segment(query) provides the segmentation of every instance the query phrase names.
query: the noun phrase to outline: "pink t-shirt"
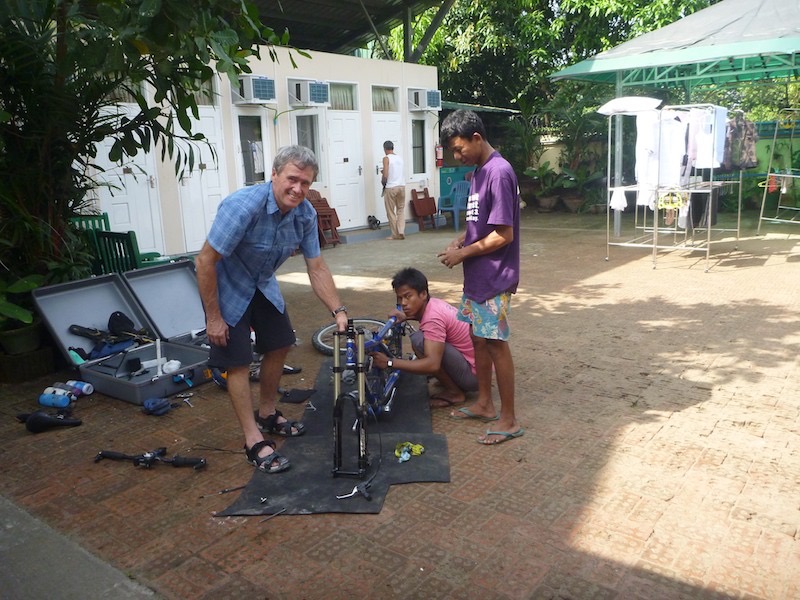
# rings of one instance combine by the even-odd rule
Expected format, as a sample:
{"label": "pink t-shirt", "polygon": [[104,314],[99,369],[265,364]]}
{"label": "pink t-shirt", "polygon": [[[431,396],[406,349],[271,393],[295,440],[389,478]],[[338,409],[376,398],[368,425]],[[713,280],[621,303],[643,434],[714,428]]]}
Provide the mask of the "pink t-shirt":
{"label": "pink t-shirt", "polygon": [[457,313],[458,309],[446,302],[438,298],[430,298],[420,321],[420,329],[423,333],[424,338],[431,341],[449,343],[463,355],[475,373],[475,362],[474,349],[470,335],[469,325],[465,322],[458,320]]}

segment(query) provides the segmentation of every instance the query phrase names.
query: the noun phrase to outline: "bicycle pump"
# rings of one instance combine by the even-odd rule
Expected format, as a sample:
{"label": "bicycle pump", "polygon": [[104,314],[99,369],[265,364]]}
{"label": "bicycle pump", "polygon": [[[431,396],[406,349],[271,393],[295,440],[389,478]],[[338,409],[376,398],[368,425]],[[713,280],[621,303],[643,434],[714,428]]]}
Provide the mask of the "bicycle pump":
{"label": "bicycle pump", "polygon": [[[332,471],[333,477],[342,476],[364,478],[368,467],[367,433],[366,428],[367,419],[365,334],[362,328],[356,330],[352,319],[349,319],[346,332],[335,331],[334,338],[333,393],[334,397],[333,414],[334,449],[334,466]],[[358,469],[354,471],[342,470],[342,455],[343,409],[345,399],[351,398],[354,393],[357,397],[356,405],[358,432]],[[357,389],[346,393],[342,393],[341,386],[341,378],[345,368],[352,369],[355,368],[357,375]],[[344,366],[341,361],[341,337],[346,335],[346,358]]]}

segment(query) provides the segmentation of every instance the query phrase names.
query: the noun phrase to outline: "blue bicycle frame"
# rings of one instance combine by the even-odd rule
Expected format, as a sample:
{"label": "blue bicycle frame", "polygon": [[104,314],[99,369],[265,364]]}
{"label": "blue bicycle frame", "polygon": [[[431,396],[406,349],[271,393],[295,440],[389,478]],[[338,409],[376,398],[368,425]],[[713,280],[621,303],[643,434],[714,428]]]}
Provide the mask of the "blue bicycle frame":
{"label": "blue bicycle frame", "polygon": [[[334,428],[334,461],[333,476],[352,476],[363,478],[368,466],[366,425],[369,415],[374,418],[383,413],[391,412],[400,373],[397,369],[386,375],[385,370],[374,367],[367,353],[382,352],[393,359],[395,355],[385,341],[387,337],[396,337],[388,342],[400,355],[401,351],[402,324],[398,324],[396,317],[391,317],[382,328],[367,340],[363,329],[356,330],[351,319],[345,332],[336,332],[334,336],[334,378],[333,382],[334,400],[333,420]],[[344,400],[349,398],[354,402],[356,409],[356,420],[352,428],[359,436],[358,471],[342,471],[342,425]],[[344,365],[341,360],[341,336],[346,335]],[[356,389],[342,393],[342,382],[349,385],[356,384]]]}

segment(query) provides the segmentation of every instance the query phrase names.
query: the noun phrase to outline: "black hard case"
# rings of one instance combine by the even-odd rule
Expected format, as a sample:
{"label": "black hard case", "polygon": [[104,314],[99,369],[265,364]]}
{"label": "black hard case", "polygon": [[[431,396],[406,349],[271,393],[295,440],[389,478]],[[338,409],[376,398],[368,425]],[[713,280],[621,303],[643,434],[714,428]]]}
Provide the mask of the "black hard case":
{"label": "black hard case", "polygon": [[[193,262],[187,260],[129,272],[122,275],[112,274],[40,288],[33,292],[34,301],[53,337],[70,364],[77,366],[81,380],[92,383],[99,392],[139,405],[149,398],[169,396],[210,380],[211,374],[207,366],[208,354],[205,337],[193,338],[190,332],[205,329],[205,318],[199,294]],[[130,360],[137,358],[142,362],[157,359],[156,343],[143,344],[111,356],[75,364],[69,353],[69,347],[80,347],[90,351],[93,346],[92,340],[69,332],[70,325],[75,324],[107,331],[109,315],[115,311],[121,311],[132,319],[137,329],[148,328],[161,340],[161,355],[167,359],[180,361],[181,367],[177,373],[157,375],[157,367],[151,367],[147,373],[130,376]]]}

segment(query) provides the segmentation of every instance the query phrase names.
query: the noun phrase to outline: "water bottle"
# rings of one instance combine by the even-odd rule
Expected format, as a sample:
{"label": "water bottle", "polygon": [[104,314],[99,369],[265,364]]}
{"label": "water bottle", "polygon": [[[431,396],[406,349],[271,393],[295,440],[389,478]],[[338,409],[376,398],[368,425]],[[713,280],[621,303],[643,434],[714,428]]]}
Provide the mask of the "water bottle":
{"label": "water bottle", "polygon": [[39,404],[43,406],[58,408],[68,408],[75,396],[50,393],[44,393],[39,396]]}
{"label": "water bottle", "polygon": [[66,382],[66,385],[70,386],[80,391],[81,395],[91,395],[94,390],[93,384],[87,382],[76,380],[71,380]]}
{"label": "water bottle", "polygon": [[77,397],[81,395],[81,391],[78,389],[68,384],[61,382],[53,383],[51,387],[64,390],[73,395]]}
{"label": "water bottle", "polygon": [[75,401],[77,397],[65,389],[52,386],[44,388],[42,395],[53,395],[64,396],[68,398],[67,403]]}

